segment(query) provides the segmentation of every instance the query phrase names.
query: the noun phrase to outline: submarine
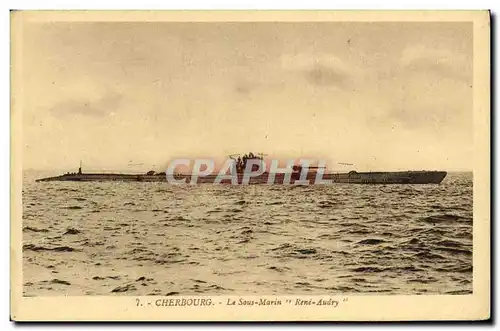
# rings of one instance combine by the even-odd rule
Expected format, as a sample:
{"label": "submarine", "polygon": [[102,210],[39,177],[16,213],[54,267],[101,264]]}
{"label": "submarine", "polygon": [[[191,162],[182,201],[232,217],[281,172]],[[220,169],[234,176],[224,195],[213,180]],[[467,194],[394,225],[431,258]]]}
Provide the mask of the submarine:
{"label": "submarine", "polygon": [[250,160],[263,160],[262,156],[254,155],[250,152],[250,157],[246,155],[242,158],[236,159],[230,156],[236,166],[236,174],[234,178],[226,178],[222,179],[217,175],[200,176],[187,173],[175,173],[169,178],[165,172],[159,172],[149,171],[143,174],[99,173],[86,173],[82,172],[81,164],[77,173],[67,173],[59,176],[36,179],[36,182],[67,181],[76,182],[102,182],[106,181],[125,182],[170,182],[174,179],[176,183],[215,184],[307,184],[318,184],[317,177],[321,174],[322,183],[343,184],[440,184],[447,175],[447,171],[431,171],[425,170],[415,171],[377,172],[363,172],[351,171],[343,173],[324,172],[323,167],[307,167],[306,171],[299,165],[294,165],[289,175],[279,172],[274,173],[266,171],[245,179],[246,163]]}

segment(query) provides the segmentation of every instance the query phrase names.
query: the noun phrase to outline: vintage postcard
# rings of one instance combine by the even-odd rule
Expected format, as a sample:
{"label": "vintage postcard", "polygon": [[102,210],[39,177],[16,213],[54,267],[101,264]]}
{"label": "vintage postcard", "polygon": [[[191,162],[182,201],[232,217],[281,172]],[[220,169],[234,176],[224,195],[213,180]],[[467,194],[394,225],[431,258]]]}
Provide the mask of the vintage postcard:
{"label": "vintage postcard", "polygon": [[11,97],[12,159],[11,176],[11,319],[18,321],[360,321],[487,320],[490,312],[490,12],[479,11],[11,11]]}

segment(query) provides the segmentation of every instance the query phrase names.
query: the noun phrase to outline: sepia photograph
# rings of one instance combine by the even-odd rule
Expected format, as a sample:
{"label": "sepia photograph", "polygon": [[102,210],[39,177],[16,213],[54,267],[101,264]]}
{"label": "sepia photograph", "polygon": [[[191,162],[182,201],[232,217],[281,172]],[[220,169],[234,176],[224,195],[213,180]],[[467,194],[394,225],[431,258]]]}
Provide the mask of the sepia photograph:
{"label": "sepia photograph", "polygon": [[371,298],[392,300],[404,296],[410,300],[467,300],[481,293],[476,317],[489,315],[489,12],[410,13],[384,12],[389,16],[323,13],[324,18],[304,13],[197,13],[159,16],[129,12],[56,12],[12,12],[12,97],[13,159],[13,206],[17,209],[12,222],[16,258],[11,269],[20,302],[49,299],[63,307],[65,300],[89,299],[128,300],[129,309],[181,308],[188,321],[191,309],[255,309],[319,307],[330,311]]}

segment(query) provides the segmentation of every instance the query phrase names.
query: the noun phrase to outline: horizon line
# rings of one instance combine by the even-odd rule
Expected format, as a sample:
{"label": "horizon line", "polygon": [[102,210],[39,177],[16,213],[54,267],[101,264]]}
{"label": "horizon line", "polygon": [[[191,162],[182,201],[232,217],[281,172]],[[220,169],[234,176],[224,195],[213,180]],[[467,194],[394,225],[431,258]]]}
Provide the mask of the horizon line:
{"label": "horizon line", "polygon": [[[370,170],[344,169],[326,169],[325,173],[326,172],[347,172],[351,171],[366,172],[385,172],[408,171],[445,171],[450,173],[465,172],[474,172],[474,169],[447,169],[433,168],[435,169],[427,168],[419,169],[397,168],[398,169],[391,168],[387,168],[390,170],[376,170],[378,169]],[[165,170],[156,171],[152,169],[143,171],[128,169],[122,169],[118,168],[114,169],[103,169],[89,168],[88,170],[92,172],[86,172],[82,169],[82,173],[98,173],[96,172],[104,173],[119,172],[117,173],[143,174],[151,170],[157,173],[165,172]],[[35,168],[32,167],[28,168],[23,168],[21,172],[61,172],[65,173],[69,172],[71,173],[77,171],[70,171],[66,168],[53,168],[49,169],[45,168]]]}

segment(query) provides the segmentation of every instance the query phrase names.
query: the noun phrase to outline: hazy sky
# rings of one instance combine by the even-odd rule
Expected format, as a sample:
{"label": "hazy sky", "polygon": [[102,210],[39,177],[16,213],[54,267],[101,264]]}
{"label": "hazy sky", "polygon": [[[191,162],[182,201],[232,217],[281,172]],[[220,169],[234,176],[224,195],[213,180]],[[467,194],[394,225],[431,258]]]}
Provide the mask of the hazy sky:
{"label": "hazy sky", "polygon": [[471,169],[473,158],[472,123],[472,23],[124,23],[56,23],[28,23],[23,30],[23,118],[24,168],[75,170],[81,159],[87,169],[136,169],[129,164],[143,163],[141,170],[160,169],[173,157],[224,157],[228,154],[253,151],[267,153],[271,157],[320,157],[328,159],[332,168],[339,162],[353,163],[358,170],[435,169],[454,170]]}

